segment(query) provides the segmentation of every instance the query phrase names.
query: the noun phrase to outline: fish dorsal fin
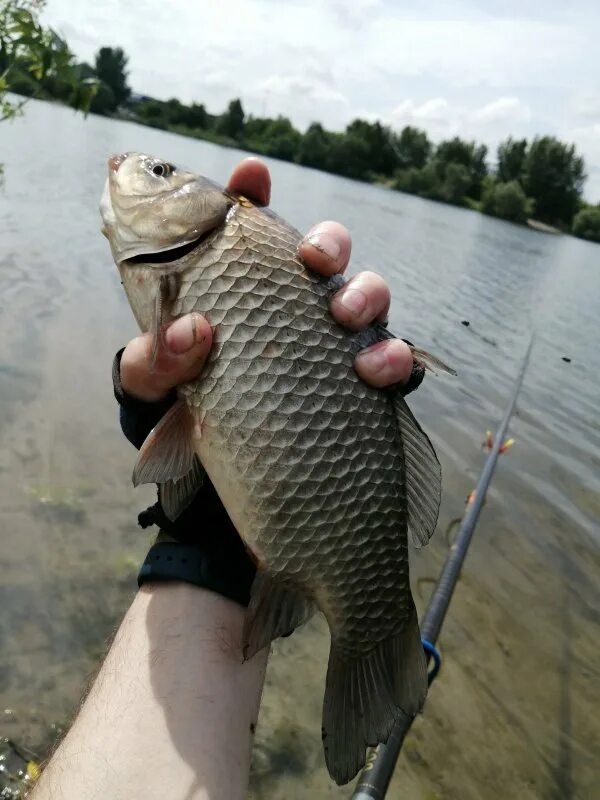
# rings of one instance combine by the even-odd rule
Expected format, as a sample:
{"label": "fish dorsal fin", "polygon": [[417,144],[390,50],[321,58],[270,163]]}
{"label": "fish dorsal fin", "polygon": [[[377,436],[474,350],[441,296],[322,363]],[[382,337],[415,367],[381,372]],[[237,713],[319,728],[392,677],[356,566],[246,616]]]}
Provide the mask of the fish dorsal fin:
{"label": "fish dorsal fin", "polygon": [[190,505],[204,481],[205,472],[197,456],[194,456],[192,469],[180,479],[170,480],[160,484],[159,493],[162,508],[167,518],[173,521]]}
{"label": "fish dorsal fin", "polygon": [[184,400],[177,400],[148,435],[141,448],[133,473],[134,486],[145,483],[157,483],[161,484],[181,479],[193,470],[195,455],[193,444],[193,430],[194,426],[192,416]]}
{"label": "fish dorsal fin", "polygon": [[312,600],[293,588],[279,583],[264,573],[257,572],[252,586],[251,599],[246,614],[243,632],[243,651],[245,659],[249,659],[260,650],[269,645],[274,639],[291,634],[295,629],[307,621],[314,614],[315,607]]}
{"label": "fish dorsal fin", "polygon": [[418,547],[426,545],[434,532],[437,521],[441,497],[441,468],[432,444],[411,412],[406,402],[400,395],[396,395],[393,400],[397,419],[401,434],[405,461],[408,526],[413,543]]}

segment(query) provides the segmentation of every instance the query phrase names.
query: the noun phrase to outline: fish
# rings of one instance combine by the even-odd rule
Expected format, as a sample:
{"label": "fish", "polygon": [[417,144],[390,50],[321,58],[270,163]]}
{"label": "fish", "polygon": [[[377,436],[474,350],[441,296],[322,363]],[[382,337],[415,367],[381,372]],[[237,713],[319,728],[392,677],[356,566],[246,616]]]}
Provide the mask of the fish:
{"label": "fish", "polygon": [[[186,169],[150,155],[133,152],[110,157],[101,208],[103,227],[134,315],[142,331],[154,333],[155,353],[165,324],[192,311],[203,315],[213,328],[213,348],[199,378],[177,388],[178,399],[142,445],[134,471],[134,484],[157,482],[164,511],[173,520],[191,502],[207,473],[257,567],[243,629],[243,657],[247,659],[307,621],[318,608],[324,615],[332,635],[323,704],[322,735],[325,760],[331,777],[341,786],[351,780],[365,763],[366,749],[387,741],[396,719],[420,712],[427,694],[427,670],[409,578],[408,540],[420,547],[429,541],[437,522],[441,489],[441,468],[431,442],[411,412],[398,387],[376,389],[359,380],[352,363],[362,348],[393,336],[379,323],[358,334],[347,330],[332,320],[328,301],[339,283],[309,272],[296,253],[302,235],[271,210]],[[450,370],[443,363],[416,347],[413,356],[427,367]]]}

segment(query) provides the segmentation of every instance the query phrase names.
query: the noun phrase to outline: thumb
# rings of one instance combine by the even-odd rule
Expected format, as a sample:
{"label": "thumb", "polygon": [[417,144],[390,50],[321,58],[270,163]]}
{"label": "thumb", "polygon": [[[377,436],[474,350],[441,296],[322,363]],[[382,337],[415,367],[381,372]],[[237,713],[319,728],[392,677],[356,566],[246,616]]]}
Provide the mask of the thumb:
{"label": "thumb", "polygon": [[153,335],[148,333],[132,339],[124,350],[121,360],[121,384],[124,391],[142,401],[155,402],[164,399],[173,388],[198,377],[204,365],[212,344],[212,331],[206,319],[195,312],[177,319],[161,332],[158,351],[154,365],[152,365]]}

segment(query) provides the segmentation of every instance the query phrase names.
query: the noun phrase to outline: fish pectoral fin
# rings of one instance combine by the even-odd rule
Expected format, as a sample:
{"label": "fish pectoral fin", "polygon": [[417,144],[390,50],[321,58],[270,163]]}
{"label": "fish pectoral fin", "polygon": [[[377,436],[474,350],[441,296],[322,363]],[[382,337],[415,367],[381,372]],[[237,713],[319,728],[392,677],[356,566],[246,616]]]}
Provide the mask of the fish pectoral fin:
{"label": "fish pectoral fin", "polygon": [[332,640],[325,688],[322,735],[325,759],[329,773],[339,786],[348,783],[365,763],[366,748],[387,742],[395,722],[404,714],[413,716],[422,708],[427,692],[427,667],[414,608],[404,628],[399,634],[378,643],[372,651],[363,657],[345,658]]}
{"label": "fish pectoral fin", "polygon": [[312,600],[291,587],[282,585],[266,574],[257,571],[252,587],[250,603],[246,612],[243,631],[243,647],[244,659],[248,660],[260,650],[267,646],[276,638],[289,635],[298,627],[306,622],[316,610]]}
{"label": "fish pectoral fin", "polygon": [[457,372],[438,358],[427,351],[423,350],[412,345],[409,345],[414,360],[418,362],[423,368],[428,369],[435,374],[439,371],[444,372],[453,376],[457,376]]}
{"label": "fish pectoral fin", "polygon": [[161,484],[181,479],[193,470],[195,455],[193,447],[193,418],[184,400],[177,400],[149,434],[142,445],[133,473],[134,486],[145,483],[157,483]]}
{"label": "fish pectoral fin", "polygon": [[408,526],[413,543],[418,547],[426,545],[434,532],[437,522],[441,497],[441,468],[432,444],[413,415],[403,397],[398,394],[392,397],[402,440],[405,462]]}
{"label": "fish pectoral fin", "polygon": [[163,482],[159,487],[159,496],[162,508],[167,518],[173,521],[190,505],[198,491],[202,486],[206,473],[196,454],[193,460],[193,467],[187,474],[180,478]]}
{"label": "fish pectoral fin", "polygon": [[179,284],[179,276],[175,273],[170,273],[165,275],[161,275],[155,297],[151,330],[153,337],[150,365],[152,370],[154,370],[159,349],[161,342],[163,327],[167,320],[167,315],[170,308],[177,295]]}
{"label": "fish pectoral fin", "polygon": [[[405,340],[401,340],[407,343],[411,351],[414,361],[420,364],[423,368],[432,372],[435,374],[439,371],[455,376],[457,375],[456,371],[434,355],[425,350],[416,347]],[[359,345],[360,349],[368,347],[375,343],[400,338],[386,328],[386,324],[380,322],[376,322],[355,335],[356,340]],[[344,282],[342,279],[342,286]]]}

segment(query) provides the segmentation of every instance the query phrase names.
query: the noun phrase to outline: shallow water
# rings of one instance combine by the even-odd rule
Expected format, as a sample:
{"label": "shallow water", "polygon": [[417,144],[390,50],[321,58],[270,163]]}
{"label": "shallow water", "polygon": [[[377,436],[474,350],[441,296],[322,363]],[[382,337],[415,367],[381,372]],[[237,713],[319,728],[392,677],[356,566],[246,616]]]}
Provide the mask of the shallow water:
{"label": "shallow water", "polygon": [[[600,247],[568,237],[552,237],[461,210],[273,161],[273,207],[302,230],[324,218],[345,222],[354,235],[354,269],[367,266],[380,270],[393,288],[391,328],[454,365],[459,378],[430,378],[410,403],[435,443],[444,471],[444,496],[438,532],[429,548],[413,555],[413,577],[420,610],[440,566],[447,546],[443,529],[459,514],[481,466],[483,433],[497,425],[532,329],[537,331],[535,347],[511,430],[517,444],[501,459],[441,641],[445,665],[401,755],[390,796],[414,800],[438,798],[592,798],[599,782],[600,722],[599,618],[600,614],[600,348]],[[131,489],[132,449],[120,434],[109,374],[113,353],[137,332],[99,226],[97,207],[108,153],[130,149],[145,150],[188,165],[223,182],[241,153],[132,124],[76,115],[66,108],[31,102],[24,119],[0,126],[0,160],[6,164],[6,184],[0,195],[0,503],[2,526],[0,610],[0,732],[42,753],[76,709],[83,686],[134,591],[136,567],[150,539],[135,526],[135,514],[152,498],[152,491]],[[328,644],[323,624],[318,620],[274,648],[257,735],[252,792],[254,799],[349,798],[350,793],[329,783],[321,755],[320,710]]]}

